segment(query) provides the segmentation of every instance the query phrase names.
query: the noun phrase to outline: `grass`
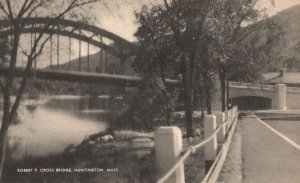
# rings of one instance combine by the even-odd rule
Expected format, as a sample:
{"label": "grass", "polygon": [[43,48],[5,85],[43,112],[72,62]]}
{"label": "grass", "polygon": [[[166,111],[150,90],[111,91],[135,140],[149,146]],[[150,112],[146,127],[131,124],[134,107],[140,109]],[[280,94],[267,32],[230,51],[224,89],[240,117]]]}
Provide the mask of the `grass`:
{"label": "grass", "polygon": [[[195,153],[190,155],[186,160],[184,164],[185,168],[185,179],[186,183],[189,183],[200,182],[200,181],[205,174],[204,148],[199,148]],[[183,144],[184,149],[188,148],[190,145],[194,145],[203,141],[203,137],[198,136],[197,138],[196,136],[191,144],[188,139],[184,139]]]}

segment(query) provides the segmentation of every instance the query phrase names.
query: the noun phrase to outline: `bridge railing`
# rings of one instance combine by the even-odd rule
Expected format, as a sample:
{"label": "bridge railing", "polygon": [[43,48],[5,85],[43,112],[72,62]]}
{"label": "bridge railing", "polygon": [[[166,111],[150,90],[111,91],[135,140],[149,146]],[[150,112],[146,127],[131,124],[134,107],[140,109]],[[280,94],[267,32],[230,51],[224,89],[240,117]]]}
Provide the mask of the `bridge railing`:
{"label": "bridge railing", "polygon": [[300,93],[300,88],[298,87],[287,87],[287,92],[291,92]]}
{"label": "bridge railing", "polygon": [[[266,90],[273,90],[275,89],[274,85],[268,85],[256,83],[252,83],[236,82],[230,82],[229,85],[235,87],[253,88],[256,88]],[[300,87],[287,87],[287,92],[293,92],[300,93]]]}
{"label": "bridge railing", "polygon": [[273,85],[268,85],[256,83],[252,83],[238,82],[229,82],[229,85],[235,87],[253,88],[256,88],[266,90],[273,90],[275,89]]}
{"label": "bridge railing", "polygon": [[[219,113],[214,115],[207,115],[204,119],[204,132],[205,140],[198,144],[194,145],[183,151],[182,148],[182,134],[179,128],[175,127],[163,127],[159,128],[155,135],[155,141],[156,145],[155,149],[156,159],[156,164],[159,178],[157,183],[185,183],[184,163],[187,158],[201,148],[204,147],[205,151],[205,167],[206,173],[201,182],[203,183],[212,182],[216,182],[224,162],[226,158],[237,121],[238,111],[237,106],[223,113]],[[218,153],[217,149],[218,141],[222,147]]]}

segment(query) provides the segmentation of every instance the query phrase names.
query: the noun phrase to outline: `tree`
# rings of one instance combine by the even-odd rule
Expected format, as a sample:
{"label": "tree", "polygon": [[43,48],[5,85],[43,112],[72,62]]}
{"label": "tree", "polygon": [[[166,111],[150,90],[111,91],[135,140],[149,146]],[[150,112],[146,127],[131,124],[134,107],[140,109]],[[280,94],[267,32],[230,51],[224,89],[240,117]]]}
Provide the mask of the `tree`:
{"label": "tree", "polygon": [[[0,52],[0,67],[4,67],[7,63],[8,59],[7,60],[9,50],[7,37],[3,37],[5,38],[0,38],[0,49],[1,47]],[[4,87],[4,83],[2,78],[0,78],[0,93],[1,95]]]}
{"label": "tree", "polygon": [[281,55],[283,48],[285,45],[284,33],[282,30],[282,28],[272,21],[268,19],[264,22],[259,22],[259,28],[240,42],[238,48],[235,49],[239,51],[239,54],[233,55],[233,60],[232,64],[236,64],[238,68],[234,69],[229,69],[229,79],[238,81],[242,81],[251,82],[260,80],[260,73],[265,72],[277,70],[281,69]]}
{"label": "tree", "polygon": [[127,95],[126,98],[128,106],[125,112],[119,117],[115,120],[112,120],[112,125],[110,125],[113,130],[117,129],[124,128],[132,130],[145,131],[153,131],[158,127],[163,125],[170,126],[171,124],[171,112],[174,112],[175,103],[178,97],[177,90],[170,91],[163,83],[160,77],[151,75],[153,76],[145,77],[143,83],[139,85],[137,94],[131,95]]}
{"label": "tree", "polygon": [[3,37],[5,38],[0,38],[0,48],[1,46],[0,53],[0,65],[1,67],[5,65],[7,62],[7,58],[9,50],[7,37]]}
{"label": "tree", "polygon": [[184,1],[178,0],[174,0],[170,1],[164,0],[162,4],[153,5],[150,9],[145,7],[143,9],[140,13],[137,13],[137,18],[140,25],[136,34],[137,37],[141,44],[141,56],[136,59],[140,66],[146,65],[147,72],[159,72],[158,74],[164,79],[167,74],[174,78],[181,78],[183,84],[185,109],[186,127],[187,136],[193,136],[193,123],[194,95],[196,86],[195,81],[196,81],[197,63],[201,61],[202,57],[198,53],[206,46],[201,42],[205,39],[204,34],[204,25],[210,5],[210,0],[201,0],[197,1],[189,0]]}
{"label": "tree", "polygon": [[[245,32],[246,27],[258,21],[262,14],[259,10],[255,9],[256,0],[245,1],[243,0],[229,0],[225,1],[221,0],[201,0],[197,1],[189,0],[184,1],[178,0],[165,0],[160,4],[153,5],[149,8],[144,7],[140,13],[137,13],[137,18],[139,25],[136,35],[141,45],[140,54],[135,61],[142,73],[155,73],[162,77],[162,81],[167,76],[177,79],[181,76],[185,98],[186,129],[188,136],[193,136],[193,113],[195,101],[195,88],[197,88],[197,84],[202,83],[203,91],[205,97],[206,107],[209,114],[212,112],[211,105],[212,92],[214,91],[214,75],[218,73],[222,89],[222,110],[226,109],[226,84],[234,71],[230,68],[235,67],[253,66],[251,64],[245,64],[248,60],[238,60],[242,54],[247,53],[240,48],[242,42],[253,30],[249,32]],[[204,99],[200,97],[202,103]]]}
{"label": "tree", "polygon": [[228,70],[231,66],[232,56],[235,52],[236,38],[239,32],[242,28],[243,24],[249,24],[257,20],[259,13],[254,7],[257,1],[255,0],[250,1],[236,0],[228,0],[226,1],[218,0],[213,1],[214,7],[210,13],[210,20],[207,26],[207,30],[208,35],[212,41],[211,42],[210,57],[213,61],[215,66],[216,73],[218,73],[219,78],[221,86],[222,111],[226,110],[226,99],[225,95],[226,87],[226,80],[228,80]]}
{"label": "tree", "polygon": [[[13,1],[11,0],[0,0],[0,15],[2,20],[6,20],[10,21],[12,33],[10,37],[10,47],[9,66],[10,74],[5,79],[3,95],[3,110],[2,123],[0,133],[0,180],[1,180],[5,158],[7,132],[10,125],[17,112],[29,74],[31,70],[33,62],[41,53],[46,43],[51,37],[53,33],[47,34],[44,33],[48,30],[54,30],[57,20],[68,17],[77,17],[76,10],[81,7],[97,1],[98,0],[67,0],[58,3],[56,0],[25,0],[21,1],[17,0]],[[27,59],[25,71],[18,89],[15,100],[11,104],[12,88],[15,77],[14,73],[16,68],[16,64],[19,56],[19,44],[22,31],[25,28],[27,19],[37,15],[54,18],[52,22],[47,23],[37,35],[29,51],[25,53]]]}
{"label": "tree", "polygon": [[[208,27],[208,36],[212,39],[213,49],[210,50],[210,58],[213,58],[219,78],[221,86],[222,111],[226,110],[226,98],[229,99],[228,81],[231,79],[235,79],[239,75],[239,79],[251,78],[255,80],[261,71],[266,68],[266,65],[271,65],[274,63],[274,59],[267,59],[266,54],[269,57],[277,55],[274,51],[270,51],[279,44],[281,40],[282,32],[278,26],[267,17],[263,10],[259,10],[255,8],[257,0],[248,1],[238,0],[229,0],[225,1],[219,0],[214,1],[214,9],[211,10],[210,23]],[[264,40],[262,41],[260,33],[263,33]],[[255,33],[259,37],[254,38]],[[248,54],[252,53],[252,57]],[[227,97],[225,96],[227,92]]]}

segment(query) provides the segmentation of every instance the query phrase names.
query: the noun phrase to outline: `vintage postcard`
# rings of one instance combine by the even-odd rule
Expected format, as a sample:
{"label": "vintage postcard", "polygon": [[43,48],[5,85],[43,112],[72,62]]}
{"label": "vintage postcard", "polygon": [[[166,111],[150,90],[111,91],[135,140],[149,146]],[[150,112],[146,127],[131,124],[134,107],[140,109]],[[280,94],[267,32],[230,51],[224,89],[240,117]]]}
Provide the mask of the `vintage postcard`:
{"label": "vintage postcard", "polygon": [[0,0],[0,183],[192,183],[196,182],[253,183],[298,183],[300,179],[300,0],[68,0]]}

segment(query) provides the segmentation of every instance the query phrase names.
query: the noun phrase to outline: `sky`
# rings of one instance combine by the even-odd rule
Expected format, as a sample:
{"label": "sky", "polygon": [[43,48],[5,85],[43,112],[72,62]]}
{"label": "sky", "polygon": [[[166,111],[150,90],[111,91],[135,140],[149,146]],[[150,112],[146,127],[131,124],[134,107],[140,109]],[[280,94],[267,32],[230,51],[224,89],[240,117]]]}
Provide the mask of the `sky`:
{"label": "sky", "polygon": [[[102,3],[94,4],[91,8],[85,9],[86,13],[90,13],[95,19],[95,25],[101,28],[113,33],[130,41],[135,41],[134,33],[136,32],[138,25],[136,22],[134,14],[135,11],[139,12],[143,5],[148,5],[152,3],[158,2],[162,2],[162,0],[102,0]],[[272,0],[276,3],[273,5],[271,0],[258,0],[257,8],[260,9],[266,8],[269,15],[270,16],[274,15],[279,12],[290,7],[295,5],[300,4],[300,0]],[[42,56],[38,59],[44,62],[39,62],[38,67],[45,67],[49,62],[50,58],[49,54],[49,49],[46,48]],[[71,59],[78,58],[79,54],[78,53],[78,41],[74,40],[72,43],[72,50]],[[87,55],[87,44],[82,43],[82,51],[81,55],[83,56]],[[68,61],[67,54],[62,53],[60,57],[61,62]],[[100,49],[91,47],[90,50],[90,54],[96,53]],[[67,45],[61,44],[61,52],[65,52],[62,50],[68,50]],[[22,42],[28,43],[28,39]],[[67,38],[65,41],[60,41],[67,43]],[[26,63],[22,61],[22,65]]]}
{"label": "sky", "polygon": [[[138,25],[135,20],[134,11],[140,11],[143,5],[147,5],[158,2],[162,2],[162,0],[102,0],[108,2],[104,7],[103,4],[96,4],[94,9],[88,11],[94,15],[96,19],[96,25],[126,39],[130,41],[135,41],[134,33],[136,32]],[[266,8],[269,16],[275,15],[277,13],[283,10],[295,5],[300,4],[300,0],[274,0],[274,5],[271,0],[258,0],[257,8],[260,9]],[[95,49],[90,51],[96,53],[99,50]],[[85,53],[82,54],[85,55]]]}
{"label": "sky", "polygon": [[[125,0],[111,0],[111,5],[110,11],[104,10],[101,11],[93,10],[93,12],[96,17],[97,21],[97,25],[122,37],[130,41],[135,41],[134,35],[133,35],[137,28],[137,24],[135,22],[134,11],[140,11],[143,4],[148,4],[156,0],[128,0],[124,3]],[[300,4],[300,0],[275,0],[275,6],[272,5],[271,0],[259,0],[258,5],[257,3],[257,8],[261,9],[263,8],[267,8],[267,13],[271,16],[285,9],[295,5]],[[132,3],[128,3],[128,1],[131,2]]]}
{"label": "sky", "polygon": [[275,2],[275,6],[272,5],[271,0],[259,0],[258,7],[261,8],[265,7],[268,8],[268,13],[270,16],[274,15],[279,12],[292,6],[294,6],[298,4],[300,4],[300,0],[274,0]]}

